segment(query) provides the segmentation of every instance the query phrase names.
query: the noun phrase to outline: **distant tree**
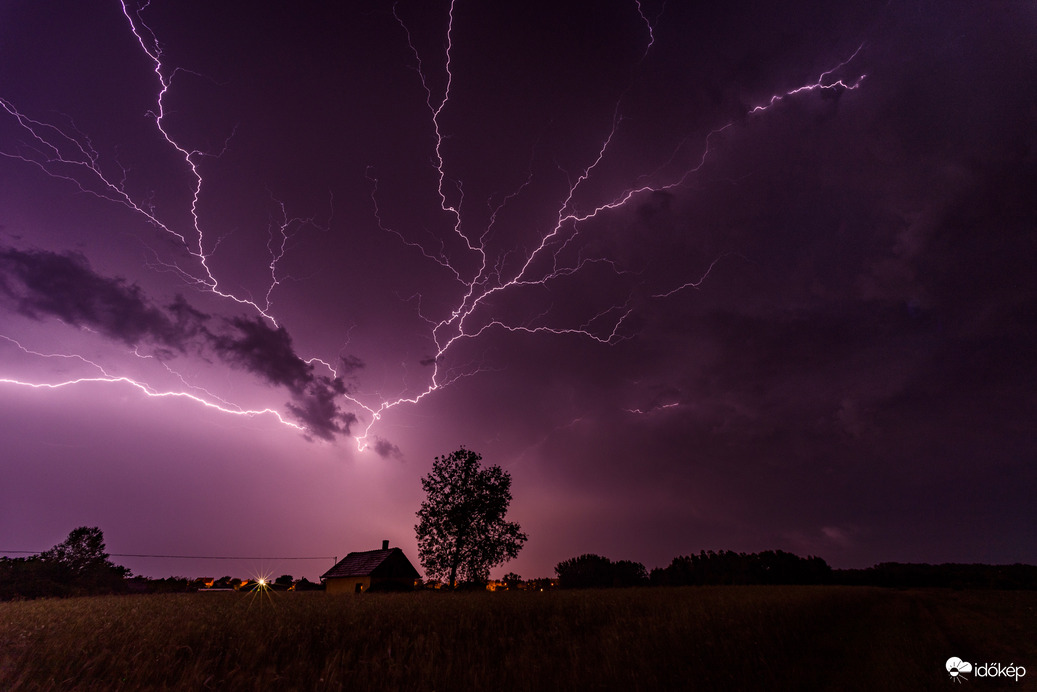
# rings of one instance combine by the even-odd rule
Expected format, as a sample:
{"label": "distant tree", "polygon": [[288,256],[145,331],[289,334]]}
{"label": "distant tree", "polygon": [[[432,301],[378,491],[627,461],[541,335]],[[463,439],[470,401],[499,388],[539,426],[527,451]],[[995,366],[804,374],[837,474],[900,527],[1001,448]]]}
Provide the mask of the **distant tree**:
{"label": "distant tree", "polygon": [[79,590],[92,593],[123,590],[123,580],[131,573],[129,569],[113,564],[109,559],[109,555],[105,550],[103,533],[98,527],[78,527],[70,532],[66,540],[40,555],[41,560],[56,567],[59,582],[70,584]]}
{"label": "distant tree", "polygon": [[314,591],[323,590],[324,588],[323,584],[311,582],[303,576],[296,584],[294,589],[297,591]]}
{"label": "distant tree", "polygon": [[645,585],[649,582],[648,574],[643,564],[624,560],[614,562],[604,557],[593,554],[586,554],[558,563],[555,569],[561,588],[623,587]]}
{"label": "distant tree", "polygon": [[536,591],[547,591],[555,588],[555,580],[547,578],[536,578],[528,581],[530,588]]}
{"label": "distant tree", "polygon": [[816,584],[827,583],[831,578],[831,569],[823,559],[816,557],[803,558],[783,551],[766,551],[759,553],[736,553],[732,551],[716,551],[712,550],[674,558],[669,567],[652,570],[651,584],[676,586],[683,585],[756,584]]}
{"label": "distant tree", "polygon": [[924,563],[881,563],[865,569],[832,570],[831,581],[838,584],[867,585],[902,588],[931,587],[1013,589],[1037,589],[1037,565],[1016,564],[1003,565],[946,563],[936,565]]}
{"label": "distant tree", "polygon": [[625,560],[621,560],[612,563],[612,585],[622,587],[647,585],[649,581],[648,573],[645,567],[642,563]]}
{"label": "distant tree", "polygon": [[515,590],[519,588],[522,582],[521,576],[513,572],[508,572],[503,578],[503,582],[507,590]]}
{"label": "distant tree", "polygon": [[421,481],[426,498],[417,514],[419,521],[416,527],[419,557],[428,577],[447,579],[451,588],[455,587],[459,577],[466,582],[486,582],[491,568],[515,557],[527,539],[517,523],[506,521],[505,516],[512,498],[510,490],[511,476],[497,465],[480,468],[481,455],[462,447],[450,455],[435,458],[432,470]]}
{"label": "distant tree", "polygon": [[555,568],[560,588],[581,588],[602,587],[611,586],[611,561],[607,558],[594,554],[585,554],[559,563]]}
{"label": "distant tree", "polygon": [[70,586],[61,582],[57,566],[41,559],[40,554],[23,558],[0,558],[0,600],[21,599],[31,599],[43,597],[68,595]]}
{"label": "distant tree", "polygon": [[73,576],[81,575],[93,568],[114,566],[109,561],[109,554],[105,552],[105,545],[102,531],[96,527],[79,527],[70,532],[65,541],[55,546],[41,555],[43,559],[59,564]]}
{"label": "distant tree", "polygon": [[[137,582],[142,586],[145,592],[154,593],[181,593],[193,591],[197,591],[199,580],[192,580],[182,577],[165,577],[167,578],[148,579],[142,582]],[[135,588],[131,584],[131,590],[141,591],[140,587]]]}
{"label": "distant tree", "polygon": [[121,592],[128,590],[126,580],[130,572],[127,568],[113,564],[105,550],[103,533],[97,527],[80,527],[73,530],[63,542],[42,553],[25,558],[0,558],[0,599],[53,597]]}
{"label": "distant tree", "polygon": [[274,582],[274,586],[282,587],[286,589],[292,586],[294,582],[294,577],[288,574],[284,574],[277,578]]}

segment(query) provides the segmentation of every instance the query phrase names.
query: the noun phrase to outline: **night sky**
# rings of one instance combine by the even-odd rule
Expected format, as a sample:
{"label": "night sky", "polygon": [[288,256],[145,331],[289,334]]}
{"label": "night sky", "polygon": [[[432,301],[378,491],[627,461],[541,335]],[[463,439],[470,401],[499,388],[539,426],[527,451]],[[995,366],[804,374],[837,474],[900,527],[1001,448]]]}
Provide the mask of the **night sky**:
{"label": "night sky", "polygon": [[110,553],[250,557],[242,561],[115,558],[147,576],[287,573],[316,579],[332,560],[284,560],[377,548],[387,538],[417,563],[413,525],[432,458],[466,445],[513,475],[511,516],[530,536],[520,557],[493,572],[550,577],[556,562],[587,552],[664,567],[675,556],[708,548],[820,555],[835,567],[864,567],[883,561],[1037,563],[1037,233],[1037,3],[912,1],[789,4],[602,1],[589,13],[583,3],[362,2],[258,5],[154,0],[151,4],[7,0],[0,13],[0,550],[45,551],[79,525],[102,527]]}

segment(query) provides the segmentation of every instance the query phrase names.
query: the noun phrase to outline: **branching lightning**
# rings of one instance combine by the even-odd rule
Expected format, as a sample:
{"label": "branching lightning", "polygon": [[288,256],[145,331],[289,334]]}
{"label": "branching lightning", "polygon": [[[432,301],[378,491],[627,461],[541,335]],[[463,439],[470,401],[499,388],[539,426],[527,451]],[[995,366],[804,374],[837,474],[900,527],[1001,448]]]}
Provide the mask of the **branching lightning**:
{"label": "branching lightning", "polygon": [[0,155],[34,165],[49,175],[70,182],[82,192],[122,205],[143,217],[151,226],[174,238],[193,260],[194,269],[174,262],[164,265],[189,283],[209,291],[220,297],[253,309],[276,326],[277,322],[271,314],[271,294],[279,283],[278,264],[284,256],[293,226],[311,225],[320,229],[313,218],[289,217],[283,203],[277,202],[281,215],[278,243],[272,232],[269,245],[271,281],[262,306],[255,300],[237,295],[224,289],[210,266],[212,254],[220,242],[208,240],[200,215],[199,206],[205,184],[200,164],[204,158],[220,158],[233,136],[232,131],[220,152],[206,152],[184,146],[168,131],[166,102],[178,74],[190,73],[182,68],[169,68],[163,61],[163,54],[159,41],[140,15],[147,5],[135,10],[124,0],[120,0],[120,6],[135,40],[152,66],[157,84],[153,109],[149,114],[160,137],[183,163],[185,174],[189,177],[192,193],[188,211],[192,221],[189,229],[180,229],[163,219],[149,199],[134,199],[126,188],[127,170],[116,162],[117,176],[96,150],[88,137],[73,126],[64,128],[34,119],[22,113],[8,100],[0,98],[0,105],[20,126],[28,140],[21,152],[0,151]]}
{"label": "branching lightning", "polygon": [[[713,138],[736,124],[732,120],[708,133],[699,163],[675,179],[657,186],[646,185],[626,189],[588,209],[579,209],[574,201],[581,188],[607,156],[621,121],[618,103],[611,127],[595,157],[571,182],[556,211],[556,223],[540,235],[539,244],[526,254],[522,265],[508,276],[503,275],[504,257],[490,263],[486,241],[500,208],[522,190],[509,194],[490,216],[490,222],[477,237],[465,231],[461,209],[463,187],[460,181],[450,183],[443,155],[444,136],[440,118],[450,101],[454,76],[451,70],[456,0],[450,4],[443,62],[445,85],[440,96],[434,96],[420,55],[413,42],[409,29],[394,8],[394,15],[406,38],[426,100],[434,134],[433,159],[437,174],[437,190],[441,210],[452,219],[454,231],[477,258],[478,270],[473,278],[465,280],[461,269],[450,261],[443,252],[435,252],[378,221],[380,227],[392,233],[430,259],[447,268],[463,286],[463,297],[446,318],[427,320],[436,347],[433,372],[428,387],[417,395],[384,401],[375,406],[366,405],[354,397],[346,397],[370,415],[369,423],[357,439],[361,450],[373,424],[388,410],[403,403],[415,403],[455,380],[440,381],[439,363],[459,340],[476,338],[494,328],[513,332],[576,335],[609,345],[626,338],[620,329],[634,310],[627,305],[608,306],[582,325],[555,327],[544,325],[512,324],[494,317],[478,322],[473,315],[494,295],[527,286],[540,285],[577,273],[589,263],[611,263],[607,258],[566,257],[563,253],[582,231],[585,224],[600,215],[623,208],[640,195],[681,187],[707,163]],[[773,96],[766,103],[751,108],[749,115],[764,113],[792,95],[815,90],[856,90],[864,78],[863,74],[851,83],[828,78],[855,58],[862,46],[846,60],[819,75],[816,81]],[[651,297],[664,299],[686,288],[697,288],[706,280],[722,257],[717,257],[700,277]],[[637,12],[647,29],[648,40],[643,53],[646,57],[655,39],[654,30],[639,0],[635,0]],[[372,204],[378,218],[377,179],[368,172],[372,185]],[[448,200],[447,188],[456,190],[457,202]]]}
{"label": "branching lightning", "polygon": [[[434,392],[483,370],[479,364],[449,368],[446,356],[461,342],[475,340],[492,329],[514,333],[574,336],[610,346],[633,336],[626,326],[634,310],[631,301],[607,304],[579,324],[550,325],[546,313],[520,323],[494,313],[493,299],[600,268],[618,275],[624,271],[609,257],[585,254],[579,247],[593,220],[621,209],[648,194],[680,188],[704,167],[713,153],[716,138],[736,125],[735,120],[720,125],[706,135],[696,164],[659,183],[625,188],[589,204],[578,201],[622,134],[621,103],[617,103],[609,125],[594,155],[570,178],[553,211],[553,224],[541,230],[531,247],[514,247],[494,254],[489,244],[500,211],[517,200],[532,180],[532,166],[522,185],[487,202],[491,214],[481,229],[466,224],[464,183],[450,175],[443,115],[451,108],[455,83],[454,61],[456,0],[448,8],[438,93],[406,22],[393,6],[393,12],[421,88],[431,133],[430,150],[439,208],[467,256],[464,262],[455,261],[441,242],[437,248],[383,222],[378,197],[378,179],[372,167],[367,170],[373,213],[378,226],[450,273],[459,288],[457,300],[442,316],[423,314],[420,295],[415,296],[432,344],[431,373],[424,386],[395,398],[345,392],[341,398],[367,415],[355,437],[360,452],[368,447],[372,429],[388,410],[404,404],[416,404]],[[153,70],[155,82],[154,107],[150,114],[159,137],[176,156],[190,182],[189,227],[182,229],[164,219],[148,200],[134,199],[126,190],[127,170],[104,162],[87,137],[72,126],[61,127],[26,116],[12,103],[0,97],[0,106],[20,127],[28,142],[19,150],[0,154],[36,166],[51,176],[70,182],[83,192],[125,206],[163,234],[173,237],[188,255],[190,264],[162,263],[188,283],[255,312],[276,327],[273,296],[284,277],[280,269],[295,233],[302,227],[323,228],[313,217],[292,216],[281,201],[273,200],[278,213],[268,232],[269,283],[262,299],[237,295],[224,288],[212,268],[211,259],[217,247],[201,218],[200,203],[205,187],[203,160],[221,155],[190,148],[175,137],[167,125],[167,99],[183,69],[166,64],[157,36],[141,16],[148,3],[135,8],[128,0],[119,1],[130,31]],[[0,383],[51,390],[91,381],[134,387],[148,397],[183,397],[224,413],[247,416],[270,415],[286,426],[304,429],[272,409],[246,410],[229,403],[174,373],[187,388],[183,391],[165,391],[128,377],[110,375],[98,364],[74,354],[46,354],[30,350],[11,338],[2,337],[27,354],[42,358],[72,358],[96,369],[97,375],[43,383],[3,377]],[[768,112],[790,97],[807,92],[856,90],[865,76],[851,80],[834,77],[858,56],[859,49],[813,81],[773,96],[745,113],[751,117]],[[715,258],[699,277],[650,296],[654,299],[665,299],[685,289],[701,287],[724,256]],[[646,38],[641,60],[646,59],[655,42],[655,28],[639,0],[632,1]],[[339,373],[329,361],[314,356],[305,362],[320,365],[337,377]],[[681,142],[673,152],[674,159],[687,142]]]}
{"label": "branching lightning", "polygon": [[[16,340],[1,334],[0,339],[7,341],[26,354],[46,359],[55,358],[75,360],[96,370],[99,374],[95,376],[74,377],[53,382],[30,382],[8,377],[0,377],[0,383],[36,389],[53,390],[89,383],[99,383],[130,386],[150,398],[180,398],[189,400],[208,408],[230,415],[250,417],[269,415],[284,425],[303,431],[303,427],[285,418],[275,409],[248,410],[233,405],[200,388],[190,387],[204,392],[205,396],[196,395],[188,391],[171,390],[160,390],[146,383],[127,376],[117,376],[109,374],[102,366],[78,354],[44,353],[27,348]],[[183,382],[183,378],[177,372],[173,374]]]}

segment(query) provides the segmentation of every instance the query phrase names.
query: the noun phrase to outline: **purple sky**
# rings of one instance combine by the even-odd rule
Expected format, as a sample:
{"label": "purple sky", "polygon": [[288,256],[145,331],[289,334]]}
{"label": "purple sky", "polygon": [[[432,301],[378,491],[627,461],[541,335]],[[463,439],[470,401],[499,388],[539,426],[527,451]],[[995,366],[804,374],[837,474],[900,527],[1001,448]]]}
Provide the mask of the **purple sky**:
{"label": "purple sky", "polygon": [[658,566],[699,549],[787,550],[849,568],[886,561],[1037,562],[1036,272],[1037,14],[1033,2],[816,2],[761,11],[752,3],[603,2],[589,15],[576,3],[352,2],[326,9],[156,0],[148,6],[18,0],[0,7],[0,550],[45,550],[82,524],[102,527],[110,553],[264,558],[235,561],[116,558],[136,573],[152,576],[290,573],[315,579],[331,562],[286,560],[398,545],[416,562],[415,515],[432,458],[466,445],[513,475],[512,517],[530,536],[520,557],[494,572],[548,577],[558,561],[587,552]]}

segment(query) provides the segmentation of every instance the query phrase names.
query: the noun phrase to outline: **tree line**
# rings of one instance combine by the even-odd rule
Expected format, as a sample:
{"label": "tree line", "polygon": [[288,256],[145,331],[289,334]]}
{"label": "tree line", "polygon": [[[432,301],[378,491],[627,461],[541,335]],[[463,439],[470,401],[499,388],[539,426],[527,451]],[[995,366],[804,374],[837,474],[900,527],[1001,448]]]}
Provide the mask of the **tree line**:
{"label": "tree line", "polygon": [[585,588],[651,586],[740,585],[850,585],[898,588],[941,588],[1037,589],[1037,566],[1022,564],[1000,565],[947,563],[934,565],[925,563],[883,563],[864,569],[832,569],[823,558],[814,556],[802,557],[781,550],[752,553],[710,550],[674,558],[668,566],[647,571],[643,564],[624,560],[616,561],[594,554],[586,554],[560,562],[555,568],[560,588]]}
{"label": "tree line", "polygon": [[592,587],[720,585],[753,584],[817,584],[828,583],[832,570],[822,558],[814,557],[803,558],[780,550],[757,553],[736,553],[732,551],[702,551],[698,554],[675,557],[669,566],[648,571],[641,563],[624,560],[614,562],[600,555],[586,554],[561,562],[555,568],[560,588],[585,588]]}
{"label": "tree line", "polygon": [[[864,570],[833,570],[820,556],[801,557],[781,550],[752,553],[713,550],[675,557],[668,566],[648,571],[642,563],[586,554],[557,563],[555,570],[560,588],[653,586],[831,584],[919,587],[931,586],[1000,588],[1004,589],[1037,588],[1037,566],[1019,564],[1007,566],[945,564],[941,565],[884,563]],[[449,588],[486,588],[491,569],[517,556],[528,538],[518,523],[506,519],[511,500],[511,474],[496,465],[482,467],[480,454],[462,447],[450,454],[435,457],[431,471],[420,481],[426,496],[418,511],[415,528],[419,557],[430,584],[444,583]],[[63,542],[46,552],[26,558],[0,558],[0,599],[166,590],[197,590],[188,581],[173,578],[152,583],[129,583],[129,569],[111,563],[99,528],[78,527]],[[504,579],[504,589],[518,588],[519,577],[512,572]],[[292,579],[285,575],[271,584],[257,583],[260,588],[275,588]],[[256,586],[242,583],[232,587],[239,590]],[[303,588],[320,586],[306,583]]]}
{"label": "tree line", "polygon": [[[863,570],[834,570],[819,556],[802,557],[780,550],[746,553],[713,550],[675,557],[668,566],[647,571],[643,564],[627,560],[613,561],[600,555],[586,554],[557,563],[555,570],[560,588],[622,587],[639,586],[843,584],[903,587],[1037,588],[1037,566],[1019,564],[1006,566],[947,564],[938,565],[885,563]],[[420,560],[429,578],[445,581],[452,590],[460,581],[477,587],[487,583],[490,569],[515,557],[528,538],[519,525],[505,518],[511,499],[511,476],[498,466],[482,467],[480,455],[463,447],[450,454],[435,458],[432,470],[421,482],[427,497],[418,513],[419,524],[415,526]],[[520,580],[510,573],[503,583],[508,590]]]}
{"label": "tree line", "polygon": [[[865,569],[833,569],[819,556],[802,557],[781,550],[752,553],[713,550],[675,557],[668,566],[647,570],[642,563],[626,560],[614,561],[600,555],[586,554],[559,562],[555,568],[557,579],[522,580],[516,573],[509,573],[500,584],[510,591],[531,588],[536,590],[565,589],[661,586],[747,585],[852,585],[903,588],[943,587],[948,588],[1037,589],[1037,566],[1021,564],[1003,565],[969,564],[882,563]],[[112,563],[105,549],[102,531],[96,527],[78,527],[63,542],[42,553],[24,558],[0,558],[0,600],[129,593],[185,592],[222,588],[247,591],[257,588],[257,581],[225,577],[214,580],[191,580],[183,578],[149,579],[131,576],[129,569]],[[263,585],[274,590],[321,590],[323,585],[284,575]],[[486,581],[465,581],[465,586],[482,590]],[[421,584],[429,589],[435,581]]]}
{"label": "tree line", "polygon": [[112,563],[105,549],[103,534],[98,527],[79,527],[70,532],[66,540],[39,554],[23,558],[12,558],[0,557],[0,600],[19,598],[29,599],[53,596],[72,596],[127,592],[126,578],[131,574],[129,569]]}
{"label": "tree line", "polygon": [[154,579],[132,575],[128,568],[113,563],[105,549],[103,533],[98,527],[78,527],[72,531],[63,542],[44,552],[24,558],[0,557],[0,601],[18,599],[136,593],[180,593],[204,590],[230,590],[247,592],[259,589],[278,591],[292,590],[299,591],[323,590],[323,585],[303,578],[297,580],[287,574],[271,580],[243,579],[226,576],[216,579],[191,579],[176,577]]}

